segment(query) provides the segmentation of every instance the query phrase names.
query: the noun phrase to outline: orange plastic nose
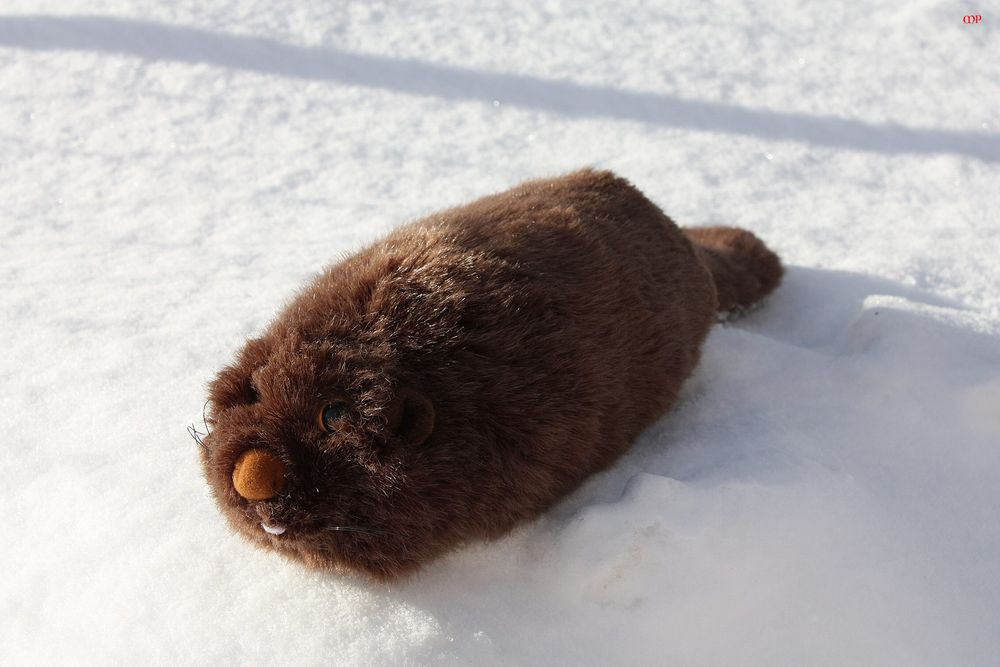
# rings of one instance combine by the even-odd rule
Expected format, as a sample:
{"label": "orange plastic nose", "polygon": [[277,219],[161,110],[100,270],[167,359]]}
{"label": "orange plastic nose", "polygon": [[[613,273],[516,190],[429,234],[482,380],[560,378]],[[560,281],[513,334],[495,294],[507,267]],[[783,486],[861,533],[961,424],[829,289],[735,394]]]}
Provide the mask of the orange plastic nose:
{"label": "orange plastic nose", "polygon": [[285,465],[282,460],[273,454],[262,449],[250,449],[242,454],[236,462],[233,472],[233,485],[239,495],[248,500],[266,500],[278,495],[284,484]]}

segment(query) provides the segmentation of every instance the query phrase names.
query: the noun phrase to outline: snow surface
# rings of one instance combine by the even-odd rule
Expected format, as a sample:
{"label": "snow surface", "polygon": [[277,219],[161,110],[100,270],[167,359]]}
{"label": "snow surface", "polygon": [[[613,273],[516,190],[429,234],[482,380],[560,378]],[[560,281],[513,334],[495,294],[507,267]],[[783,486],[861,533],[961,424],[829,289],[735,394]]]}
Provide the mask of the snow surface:
{"label": "snow surface", "polygon": [[[1000,89],[996,2],[814,3],[464,2],[357,2],[6,0],[0,10],[0,384],[4,537],[0,560],[0,664],[97,663],[415,664],[994,665],[1000,661]],[[312,273],[404,220],[537,176],[587,165],[612,168],[629,178],[682,224],[739,224],[761,234],[791,266],[784,285],[761,310],[713,332],[681,404],[643,437],[631,453],[540,520],[498,543],[470,545],[391,587],[313,573],[247,546],[229,531],[210,499],[186,425],[200,421],[205,383]],[[985,18],[978,26],[961,21],[972,10]]]}

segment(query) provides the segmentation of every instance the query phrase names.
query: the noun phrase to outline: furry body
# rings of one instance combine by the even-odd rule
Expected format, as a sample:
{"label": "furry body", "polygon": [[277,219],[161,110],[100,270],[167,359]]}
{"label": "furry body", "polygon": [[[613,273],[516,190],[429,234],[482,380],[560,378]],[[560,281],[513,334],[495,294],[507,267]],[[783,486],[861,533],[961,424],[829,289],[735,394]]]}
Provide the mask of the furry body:
{"label": "furry body", "polygon": [[[291,302],[260,338],[249,341],[234,364],[222,370],[210,388],[212,431],[203,454],[206,476],[229,521],[252,541],[318,567],[355,570],[380,578],[397,576],[468,540],[501,536],[520,522],[532,519],[624,452],[642,430],[664,414],[694,367],[717,310],[748,306],[776,287],[783,271],[777,257],[749,232],[731,228],[680,229],[632,185],[609,172],[583,170],[561,177],[534,181],[409,224],[327,270]],[[284,483],[279,495],[265,501],[248,501],[232,487],[236,459],[251,446],[280,459]],[[317,425],[316,413],[332,400],[347,402],[348,411],[331,433]],[[433,430],[418,441],[411,435],[431,409]],[[280,536],[261,529],[262,524],[286,529]]]}

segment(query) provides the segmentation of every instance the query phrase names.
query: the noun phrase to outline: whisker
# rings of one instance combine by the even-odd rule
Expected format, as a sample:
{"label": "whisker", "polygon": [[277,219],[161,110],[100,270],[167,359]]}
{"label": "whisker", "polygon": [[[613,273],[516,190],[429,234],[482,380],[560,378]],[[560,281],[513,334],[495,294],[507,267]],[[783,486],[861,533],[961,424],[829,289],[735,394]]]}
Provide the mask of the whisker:
{"label": "whisker", "polygon": [[204,438],[211,434],[211,430],[207,422],[207,406],[210,400],[206,400],[203,406],[202,415],[202,419],[204,428],[204,432],[199,431],[193,423],[186,428],[188,432],[198,445],[207,451],[208,448],[204,441]]}
{"label": "whisker", "polygon": [[187,430],[190,436],[194,439],[197,444],[207,451],[207,446],[204,442],[203,437],[207,436],[207,433],[202,433],[197,430],[193,424],[187,427]]}
{"label": "whisker", "polygon": [[208,435],[210,433],[210,429],[207,423],[207,406],[211,399],[207,399],[203,405],[202,415],[204,428],[205,428],[205,435]]}

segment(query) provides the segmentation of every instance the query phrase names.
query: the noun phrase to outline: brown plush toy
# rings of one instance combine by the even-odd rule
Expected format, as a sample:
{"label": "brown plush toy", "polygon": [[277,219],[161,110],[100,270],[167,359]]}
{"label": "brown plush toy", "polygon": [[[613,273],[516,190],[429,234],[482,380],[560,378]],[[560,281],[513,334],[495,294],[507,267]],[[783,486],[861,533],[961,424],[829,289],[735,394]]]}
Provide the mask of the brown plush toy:
{"label": "brown plush toy", "polygon": [[779,260],[752,233],[733,228],[680,229],[631,184],[607,171],[582,170],[559,178],[537,180],[409,224],[323,272],[287,306],[261,337],[248,341],[233,364],[223,369],[210,386],[210,432],[201,451],[205,474],[222,511],[237,530],[254,543],[319,568],[358,571],[380,579],[398,576],[469,540],[495,538],[538,515],[625,451],[639,433],[666,412],[694,366],[717,311],[747,307],[777,287],[783,273]]}

